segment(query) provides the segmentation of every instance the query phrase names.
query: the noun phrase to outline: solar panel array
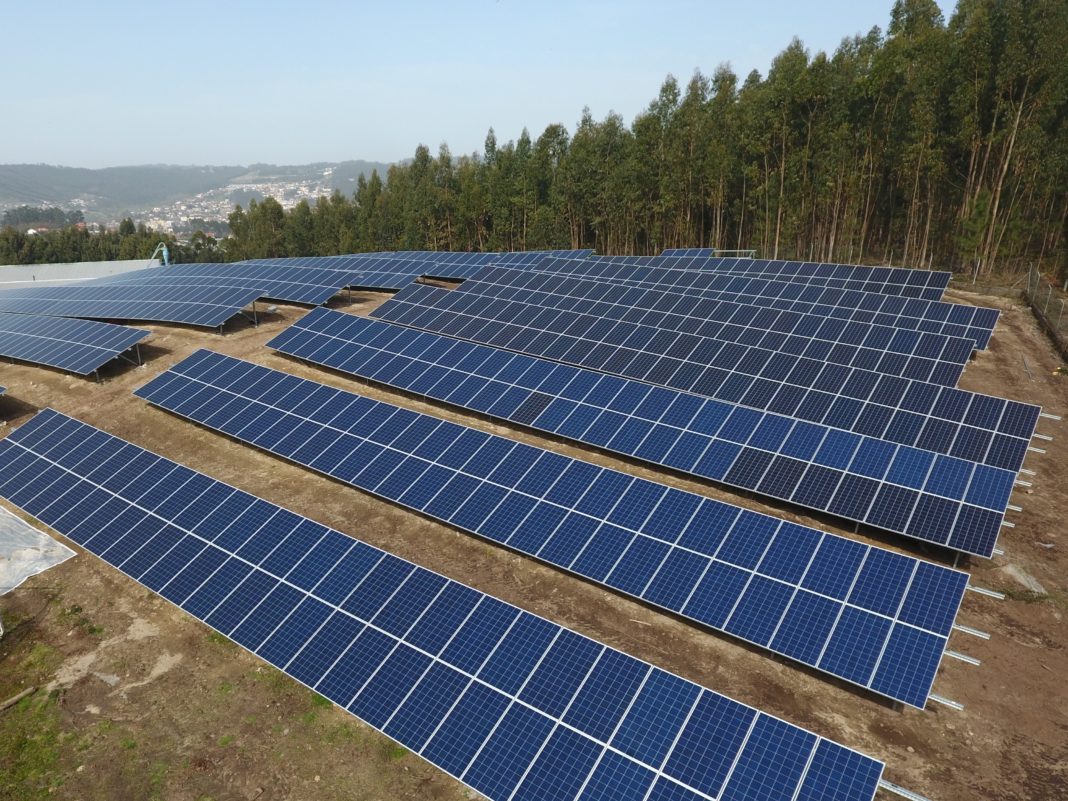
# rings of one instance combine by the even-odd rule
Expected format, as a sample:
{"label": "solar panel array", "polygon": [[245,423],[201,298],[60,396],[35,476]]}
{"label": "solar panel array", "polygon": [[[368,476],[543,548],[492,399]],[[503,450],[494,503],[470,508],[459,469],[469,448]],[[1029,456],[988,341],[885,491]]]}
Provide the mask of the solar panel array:
{"label": "solar panel array", "polygon": [[530,267],[547,258],[584,258],[592,253],[588,250],[553,250],[509,253],[475,252],[453,252],[407,251],[327,257],[306,257],[254,260],[241,263],[248,265],[273,265],[300,268],[313,268],[343,270],[352,273],[351,286],[365,289],[386,290],[400,290],[422,276],[447,279],[463,279],[471,276],[488,264],[506,264],[519,267]]}
{"label": "solar panel array", "polygon": [[287,511],[49,409],[0,442],[0,493],[132,578],[494,801],[640,801],[758,800],[872,801],[883,770],[882,763],[625,655],[564,628]]}
{"label": "solar panel array", "polygon": [[295,268],[269,264],[229,264],[195,263],[152,268],[96,280],[94,284],[129,284],[161,286],[200,286],[241,288],[259,291],[262,297],[274,300],[316,305],[326,302],[350,284],[352,276],[350,271],[323,269]]}
{"label": "solar panel array", "polygon": [[[865,323],[851,323],[819,315],[775,310],[755,304],[721,300],[696,300],[683,294],[647,289],[616,287],[603,282],[539,272],[491,267],[461,285],[457,292],[517,302],[661,329],[698,337],[835,364],[859,367],[882,373],[954,387],[974,349],[973,340]],[[672,340],[670,348],[681,349],[678,340]],[[693,339],[692,351],[704,343]],[[738,363],[744,363],[747,357],[739,353]]]}
{"label": "solar panel array", "polygon": [[991,556],[1015,478],[1014,472],[804,422],[607,375],[415,331],[407,331],[350,316],[316,312],[268,344],[300,358],[368,378],[679,471],[977,555]]}
{"label": "solar panel array", "polygon": [[759,304],[768,308],[822,315],[829,318],[937,333],[973,339],[976,349],[986,349],[1000,313],[997,309],[853,290],[814,286],[794,281],[774,280],[730,273],[690,272],[682,282],[677,273],[634,264],[625,256],[586,259],[544,259],[535,266],[538,271],[574,275],[619,286],[642,287],[674,292],[692,299],[728,300]]}
{"label": "solar panel array", "polygon": [[850,681],[875,692],[922,708],[927,698],[967,582],[967,575],[601,467],[203,350],[137,391],[147,401],[399,504]]}
{"label": "solar panel array", "polygon": [[93,373],[105,364],[132,348],[150,332],[106,323],[27,314],[0,313],[0,356],[58,368],[82,375]]}
{"label": "solar panel array", "polygon": [[[428,286],[413,286],[401,292],[371,313],[376,318],[680,390],[758,410],[764,410],[823,425],[1015,471],[1021,466],[1041,410],[1036,406],[858,369],[818,363],[813,368],[785,354],[770,358],[761,377],[741,376],[733,370],[735,350],[695,351],[684,359],[663,355],[662,348],[640,347],[641,340],[653,343],[659,332],[646,326],[637,339],[630,328],[618,328],[627,336],[612,340],[595,321],[587,337],[544,332],[536,316],[525,325],[531,314],[520,306],[518,312],[495,301],[465,299],[450,291]],[[456,296],[470,311],[453,312]]]}
{"label": "solar panel array", "polygon": [[908,268],[874,267],[833,263],[759,259],[746,257],[663,256],[651,258],[650,263],[658,267],[679,271],[693,271],[697,270],[739,274],[845,289],[851,289],[932,300],[941,300],[952,276],[950,272]]}
{"label": "solar panel array", "polygon": [[261,297],[261,291],[238,288],[207,286],[151,286],[107,284],[103,285],[56,286],[23,289],[0,290],[0,312],[88,319],[114,319],[179,323],[207,327],[219,327]]}

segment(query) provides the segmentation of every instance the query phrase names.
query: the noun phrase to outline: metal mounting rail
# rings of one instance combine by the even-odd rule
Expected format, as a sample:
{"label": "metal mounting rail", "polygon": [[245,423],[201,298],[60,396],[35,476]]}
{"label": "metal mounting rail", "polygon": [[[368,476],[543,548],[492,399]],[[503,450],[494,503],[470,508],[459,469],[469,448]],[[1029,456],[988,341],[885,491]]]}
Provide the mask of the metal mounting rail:
{"label": "metal mounting rail", "polygon": [[1003,600],[1007,597],[1002,593],[985,588],[979,587],[969,584],[966,589],[988,597],[994,598],[998,600]]}
{"label": "metal mounting rail", "polygon": [[968,655],[948,649],[944,651],[945,656],[961,661],[974,666],[981,666],[981,661]]}
{"label": "metal mounting rail", "polygon": [[881,778],[878,785],[879,788],[895,794],[911,801],[931,801],[923,796],[893,783],[885,779]]}
{"label": "metal mounting rail", "polygon": [[986,640],[990,640],[992,636],[988,633],[962,624],[954,624],[952,629]]}
{"label": "metal mounting rail", "polygon": [[1034,433],[1032,438],[1038,439],[1049,442],[1053,442],[1053,437],[1051,436],[1038,433]]}
{"label": "metal mounting rail", "polygon": [[1039,448],[1032,446],[1028,446],[1027,451],[1042,454],[1046,453],[1046,449]]}
{"label": "metal mounting rail", "polygon": [[1020,468],[1019,473],[1025,474],[1031,476],[1036,476],[1038,472],[1028,469],[1024,468]]}
{"label": "metal mounting rail", "polygon": [[958,711],[964,711],[964,705],[952,700],[933,693],[928,696],[930,700],[931,700]]}
{"label": "metal mounting rail", "polygon": [[992,550],[993,555],[999,556],[1003,556],[1005,553],[1004,549],[1000,547],[994,547],[993,552]]}
{"label": "metal mounting rail", "polygon": [[1044,412],[1040,412],[1039,417],[1057,421],[1061,421],[1062,419],[1061,415],[1056,415]]}

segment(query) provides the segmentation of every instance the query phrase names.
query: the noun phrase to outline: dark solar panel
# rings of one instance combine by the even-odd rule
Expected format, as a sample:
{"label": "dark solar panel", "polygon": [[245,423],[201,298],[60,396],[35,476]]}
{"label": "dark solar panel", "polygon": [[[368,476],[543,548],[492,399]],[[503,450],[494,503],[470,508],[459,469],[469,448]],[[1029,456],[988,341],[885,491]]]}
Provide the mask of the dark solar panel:
{"label": "dark solar panel", "polygon": [[0,356],[58,368],[82,375],[93,373],[103,365],[129,350],[147,336],[150,332],[106,323],[27,314],[0,313]]}
{"label": "dark solar panel", "polygon": [[986,349],[1000,313],[996,309],[868,292],[748,276],[743,274],[692,271],[667,275],[643,263],[649,260],[624,257],[592,257],[584,260],[566,259],[547,259],[538,263],[536,270],[571,275],[623,285],[671,291],[690,298],[742,301],[780,310],[817,314],[851,322],[869,323],[970,338],[978,349]]}
{"label": "dark solar panel", "polygon": [[494,801],[673,799],[677,801],[750,797],[772,786],[776,797],[872,801],[882,775],[881,763],[295,514],[48,409],[0,442],[0,494],[135,580]]}
{"label": "dark solar panel", "polygon": [[778,279],[831,287],[852,289],[933,300],[940,300],[952,276],[950,272],[908,268],[878,267],[832,263],[759,259],[746,257],[662,255],[650,258],[648,263],[655,267],[676,271],[712,271]]}
{"label": "dark solar panel", "polygon": [[160,268],[152,268],[96,280],[92,284],[130,284],[162,286],[188,286],[233,287],[260,291],[262,297],[280,301],[318,305],[327,301],[350,284],[351,272],[325,269],[303,269],[267,264],[210,264],[199,263],[172,265]]}
{"label": "dark solar panel", "polygon": [[47,315],[61,317],[89,319],[112,319],[169,322],[208,327],[219,327],[261,297],[261,291],[238,288],[194,286],[150,286],[109,284],[76,285],[0,290],[0,312]]}
{"label": "dark solar panel", "polygon": [[[925,703],[967,581],[966,574],[853,543],[841,538],[528,446],[226,357],[203,350],[137,392],[150,402],[422,513],[823,670],[874,691],[919,707]],[[869,623],[854,641],[833,624],[861,596],[870,600],[847,615]],[[851,650],[870,655],[864,662],[835,662]],[[835,565],[836,590],[819,578],[830,563]],[[903,605],[929,613],[903,620],[896,616]],[[914,628],[916,620],[937,621],[907,635],[897,628]],[[921,580],[911,589],[914,576],[935,575],[935,581]],[[904,637],[910,650],[899,650]]]}
{"label": "dark solar panel", "polygon": [[[462,284],[458,292],[565,311],[571,321],[574,314],[590,315],[585,319],[615,320],[681,333],[693,338],[693,351],[702,346],[704,339],[733,343],[747,348],[737,356],[742,365],[754,350],[776,352],[954,387],[974,349],[973,340],[857,322],[847,322],[819,315],[769,309],[755,304],[720,300],[703,300],[656,290],[615,286],[603,282],[540,272],[487,267]],[[678,348],[678,338],[666,338],[669,346]],[[568,331],[577,329],[573,321]]]}
{"label": "dark solar panel", "polygon": [[917,381],[782,355],[767,360],[758,377],[740,375],[733,369],[737,352],[733,345],[666,356],[649,351],[646,344],[663,333],[652,327],[619,322],[607,328],[601,320],[584,336],[544,330],[559,313],[548,309],[532,313],[520,304],[511,305],[488,299],[472,298],[434,287],[413,285],[373,311],[372,317],[697,394],[757,410],[769,411],[842,430],[1017,471],[1022,464],[1039,416],[1040,407]]}

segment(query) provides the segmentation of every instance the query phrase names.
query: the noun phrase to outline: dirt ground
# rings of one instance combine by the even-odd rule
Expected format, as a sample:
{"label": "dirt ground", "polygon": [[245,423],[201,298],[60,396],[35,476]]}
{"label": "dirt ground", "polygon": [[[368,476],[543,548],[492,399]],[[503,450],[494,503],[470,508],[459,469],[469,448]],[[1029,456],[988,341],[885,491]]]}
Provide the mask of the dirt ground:
{"label": "dirt ground", "polygon": [[[1005,555],[968,564],[975,584],[1006,593],[1003,602],[968,592],[958,622],[991,633],[989,641],[955,632],[949,647],[983,661],[979,667],[946,657],[933,691],[965,705],[963,713],[932,702],[926,711],[901,708],[719,634],[705,630],[182,421],[135,398],[130,392],[201,346],[246,359],[733,502],[864,539],[829,518],[820,518],[412,398],[299,363],[262,346],[306,310],[281,304],[258,328],[234,321],[224,334],[170,326],[152,326],[143,367],[109,367],[103,384],[25,365],[0,364],[0,425],[17,426],[48,405],[96,426],[726,694],[886,761],[886,778],[937,801],[1068,799],[1068,626],[1067,492],[1068,440],[1062,424],[1043,419],[1038,430],[1056,438],[1026,460],[1035,486],[1015,492],[1013,502],[1022,507],[1001,537]],[[0,798],[224,800],[329,799],[464,799],[477,795],[95,559],[85,553],[31,580],[0,601],[7,636],[0,640],[0,702],[31,686],[38,691],[0,715]],[[999,306],[1003,313],[991,347],[969,364],[960,386],[1042,404],[1051,414],[1068,414],[1068,374],[1021,302],[953,291],[952,300]],[[364,292],[338,308],[364,314],[388,296]],[[943,561],[945,554],[922,551],[904,538],[879,537],[878,544]]]}

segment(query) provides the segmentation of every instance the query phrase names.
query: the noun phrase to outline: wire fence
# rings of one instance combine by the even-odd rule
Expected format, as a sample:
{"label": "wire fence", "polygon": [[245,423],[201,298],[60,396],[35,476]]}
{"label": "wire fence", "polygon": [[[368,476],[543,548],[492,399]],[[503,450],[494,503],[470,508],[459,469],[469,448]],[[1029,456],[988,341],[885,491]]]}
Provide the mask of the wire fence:
{"label": "wire fence", "polygon": [[1036,317],[1064,358],[1068,359],[1068,315],[1065,314],[1066,293],[1032,267],[1029,270],[1027,283],[1024,294]]}

